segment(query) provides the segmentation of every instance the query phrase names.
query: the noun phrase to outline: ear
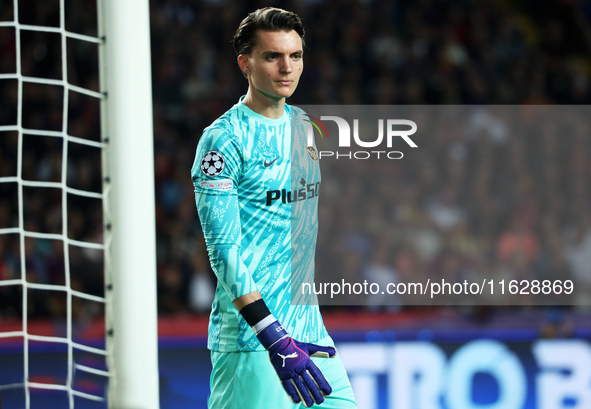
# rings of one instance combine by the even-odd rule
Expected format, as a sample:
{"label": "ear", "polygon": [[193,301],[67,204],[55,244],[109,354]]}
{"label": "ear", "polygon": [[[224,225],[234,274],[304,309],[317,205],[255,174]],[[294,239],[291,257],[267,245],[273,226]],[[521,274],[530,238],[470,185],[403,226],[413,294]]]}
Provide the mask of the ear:
{"label": "ear", "polygon": [[244,74],[248,74],[250,73],[250,69],[248,56],[244,55],[245,54],[240,54],[237,59],[239,67]]}

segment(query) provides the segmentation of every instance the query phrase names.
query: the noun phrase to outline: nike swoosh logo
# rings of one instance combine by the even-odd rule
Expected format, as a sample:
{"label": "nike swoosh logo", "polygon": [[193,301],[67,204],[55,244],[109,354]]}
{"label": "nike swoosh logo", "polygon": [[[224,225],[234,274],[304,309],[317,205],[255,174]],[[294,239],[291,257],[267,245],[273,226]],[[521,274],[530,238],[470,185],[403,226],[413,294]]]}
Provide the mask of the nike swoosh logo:
{"label": "nike swoosh logo", "polygon": [[269,167],[280,157],[276,157],[276,158],[269,162],[266,159],[263,164],[263,166],[268,168]]}

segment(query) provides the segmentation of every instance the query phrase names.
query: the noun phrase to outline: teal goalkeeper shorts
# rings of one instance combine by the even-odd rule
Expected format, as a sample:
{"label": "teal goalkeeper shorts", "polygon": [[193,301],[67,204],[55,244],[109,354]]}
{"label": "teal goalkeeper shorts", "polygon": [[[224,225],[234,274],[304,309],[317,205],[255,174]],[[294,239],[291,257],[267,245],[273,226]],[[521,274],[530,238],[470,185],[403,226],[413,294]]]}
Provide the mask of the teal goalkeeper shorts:
{"label": "teal goalkeeper shorts", "polygon": [[[293,404],[284,390],[274,369],[270,362],[267,351],[241,352],[220,352],[212,351],[211,355],[213,367],[210,382],[211,393],[208,402],[208,409],[294,409],[305,408],[303,404]],[[324,409],[357,409],[350,382],[338,353],[335,358],[312,358],[332,387],[332,392],[321,405],[315,405],[311,408]],[[326,337],[317,343],[321,345],[333,345],[331,337]]]}

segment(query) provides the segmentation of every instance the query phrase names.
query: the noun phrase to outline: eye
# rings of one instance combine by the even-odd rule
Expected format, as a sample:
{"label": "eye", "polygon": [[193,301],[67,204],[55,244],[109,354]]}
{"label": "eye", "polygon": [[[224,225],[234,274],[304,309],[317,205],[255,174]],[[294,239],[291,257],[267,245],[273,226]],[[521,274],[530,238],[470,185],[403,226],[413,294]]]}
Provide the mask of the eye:
{"label": "eye", "polygon": [[299,53],[294,54],[292,55],[292,59],[296,60],[296,61],[301,59],[302,57],[303,56]]}
{"label": "eye", "polygon": [[268,54],[265,59],[268,61],[273,61],[277,59],[278,55],[274,53],[270,54]]}

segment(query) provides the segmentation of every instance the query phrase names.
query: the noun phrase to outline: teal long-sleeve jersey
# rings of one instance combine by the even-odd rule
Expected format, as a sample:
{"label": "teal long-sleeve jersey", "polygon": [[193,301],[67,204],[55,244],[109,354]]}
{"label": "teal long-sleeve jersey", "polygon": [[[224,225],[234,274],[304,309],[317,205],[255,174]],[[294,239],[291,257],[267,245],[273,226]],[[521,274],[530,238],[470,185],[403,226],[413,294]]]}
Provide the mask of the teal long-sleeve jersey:
{"label": "teal long-sleeve jersey", "polygon": [[263,350],[254,333],[231,302],[240,296],[258,290],[273,314],[288,330],[294,338],[304,342],[316,342],[327,335],[314,294],[298,294],[302,282],[313,283],[314,262],[318,224],[317,213],[321,178],[316,147],[305,114],[299,109],[286,104],[283,116],[278,119],[271,119],[255,113],[243,103],[242,99],[205,130],[198,144],[194,163],[191,171],[197,208],[203,231],[211,264],[218,280],[209,323],[208,349],[224,352]]}

